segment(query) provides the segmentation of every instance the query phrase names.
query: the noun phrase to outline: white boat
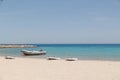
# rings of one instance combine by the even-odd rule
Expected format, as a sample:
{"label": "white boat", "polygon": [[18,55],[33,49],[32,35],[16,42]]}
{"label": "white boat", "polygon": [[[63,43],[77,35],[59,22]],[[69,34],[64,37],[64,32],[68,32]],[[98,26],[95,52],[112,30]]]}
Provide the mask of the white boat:
{"label": "white boat", "polygon": [[78,58],[66,58],[66,61],[74,61],[78,60]]}
{"label": "white boat", "polygon": [[20,51],[25,55],[27,56],[34,55],[45,55],[46,53],[47,52],[42,50],[38,51],[33,51],[25,50]]}

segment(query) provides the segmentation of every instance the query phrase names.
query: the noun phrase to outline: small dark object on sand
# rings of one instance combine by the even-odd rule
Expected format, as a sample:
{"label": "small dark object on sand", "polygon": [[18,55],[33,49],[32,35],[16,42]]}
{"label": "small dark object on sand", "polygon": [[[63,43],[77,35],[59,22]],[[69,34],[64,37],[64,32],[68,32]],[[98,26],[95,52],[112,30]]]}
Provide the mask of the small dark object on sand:
{"label": "small dark object on sand", "polygon": [[5,59],[16,59],[14,57],[10,56],[5,56]]}

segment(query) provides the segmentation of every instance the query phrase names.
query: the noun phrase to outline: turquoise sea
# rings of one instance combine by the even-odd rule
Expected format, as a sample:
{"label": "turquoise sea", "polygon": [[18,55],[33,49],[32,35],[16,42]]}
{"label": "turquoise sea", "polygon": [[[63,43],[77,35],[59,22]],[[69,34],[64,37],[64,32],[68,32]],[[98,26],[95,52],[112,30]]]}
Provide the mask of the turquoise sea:
{"label": "turquoise sea", "polygon": [[89,59],[92,60],[120,60],[120,44],[32,44],[38,46],[37,48],[1,48],[0,51],[0,56],[11,56],[24,57],[20,51],[23,50],[38,50],[42,49],[48,52],[47,53],[47,54],[43,56],[29,56],[27,57],[34,58],[43,58],[51,56],[55,56],[63,58],[72,57],[76,57],[80,59],[89,60]]}

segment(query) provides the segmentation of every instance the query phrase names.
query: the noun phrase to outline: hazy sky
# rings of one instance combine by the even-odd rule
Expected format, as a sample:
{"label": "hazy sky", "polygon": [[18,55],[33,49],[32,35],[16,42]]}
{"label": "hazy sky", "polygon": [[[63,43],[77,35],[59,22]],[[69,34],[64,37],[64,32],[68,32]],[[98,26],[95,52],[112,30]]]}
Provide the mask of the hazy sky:
{"label": "hazy sky", "polygon": [[0,43],[120,43],[120,0],[3,0],[3,2],[0,6]]}

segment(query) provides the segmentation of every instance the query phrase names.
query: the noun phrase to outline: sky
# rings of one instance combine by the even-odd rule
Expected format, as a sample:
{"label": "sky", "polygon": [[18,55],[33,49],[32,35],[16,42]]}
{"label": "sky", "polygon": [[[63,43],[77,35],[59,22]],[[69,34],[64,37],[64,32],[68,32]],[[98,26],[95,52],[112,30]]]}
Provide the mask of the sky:
{"label": "sky", "polygon": [[87,44],[114,44],[120,44],[120,0],[3,0],[3,1],[0,5],[0,44],[9,44],[14,43],[18,44],[29,43],[36,43],[45,44],[58,43]]}

